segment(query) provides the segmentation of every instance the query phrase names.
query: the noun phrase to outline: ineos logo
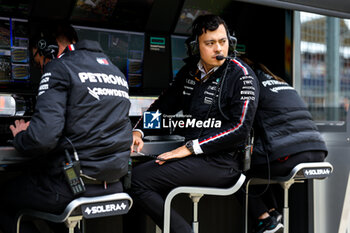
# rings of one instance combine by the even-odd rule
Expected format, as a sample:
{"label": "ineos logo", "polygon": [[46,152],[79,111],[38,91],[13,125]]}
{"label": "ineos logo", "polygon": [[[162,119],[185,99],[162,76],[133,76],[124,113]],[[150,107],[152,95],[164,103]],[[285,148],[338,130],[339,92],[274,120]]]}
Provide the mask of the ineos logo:
{"label": "ineos logo", "polygon": [[41,49],[41,50],[46,48],[46,41],[44,39],[40,39],[42,40],[39,40],[37,44],[39,49]]}

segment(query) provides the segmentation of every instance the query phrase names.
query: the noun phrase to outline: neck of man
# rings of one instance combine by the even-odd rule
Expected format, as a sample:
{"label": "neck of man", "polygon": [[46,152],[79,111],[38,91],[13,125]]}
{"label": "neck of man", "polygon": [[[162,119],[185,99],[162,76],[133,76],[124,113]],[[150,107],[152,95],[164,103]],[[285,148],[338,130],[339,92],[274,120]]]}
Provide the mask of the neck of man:
{"label": "neck of man", "polygon": [[201,60],[201,62],[206,73],[207,73],[216,66],[209,65],[205,63]]}
{"label": "neck of man", "polygon": [[57,41],[57,43],[59,47],[59,49],[57,57],[59,57],[61,55],[68,45],[72,44],[71,42],[64,38],[58,38]]}

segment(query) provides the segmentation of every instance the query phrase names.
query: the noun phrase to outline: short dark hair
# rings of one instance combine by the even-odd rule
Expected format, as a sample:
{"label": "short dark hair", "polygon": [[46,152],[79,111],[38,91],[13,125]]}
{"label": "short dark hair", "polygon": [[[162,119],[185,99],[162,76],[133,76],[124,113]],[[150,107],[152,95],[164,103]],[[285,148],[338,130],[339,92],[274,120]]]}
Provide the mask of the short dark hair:
{"label": "short dark hair", "polygon": [[56,22],[52,22],[39,25],[35,30],[33,34],[30,39],[29,47],[30,49],[35,48],[37,48],[37,44],[40,39],[44,38],[49,41],[52,42],[56,41],[56,39],[60,37],[64,37],[71,43],[76,42],[78,41],[78,37],[76,32],[74,28],[67,22],[60,22],[54,21]]}
{"label": "short dark hair", "polygon": [[67,22],[58,22],[54,27],[54,29],[53,34],[56,39],[60,37],[65,37],[70,43],[77,42],[78,42],[78,37],[76,32],[74,28]]}
{"label": "short dark hair", "polygon": [[42,38],[46,38],[44,39],[51,42],[55,41],[55,38],[52,33],[48,28],[44,27],[40,27],[36,29],[36,31],[31,37],[29,41],[29,49],[38,48],[38,44],[37,46],[38,41],[42,39]]}
{"label": "short dark hair", "polygon": [[204,33],[208,32],[207,31],[207,30],[211,31],[215,31],[221,24],[223,24],[228,35],[229,33],[228,28],[224,20],[220,17],[216,15],[208,14],[210,15],[202,15],[197,17],[194,21],[192,25],[192,38],[197,38]]}

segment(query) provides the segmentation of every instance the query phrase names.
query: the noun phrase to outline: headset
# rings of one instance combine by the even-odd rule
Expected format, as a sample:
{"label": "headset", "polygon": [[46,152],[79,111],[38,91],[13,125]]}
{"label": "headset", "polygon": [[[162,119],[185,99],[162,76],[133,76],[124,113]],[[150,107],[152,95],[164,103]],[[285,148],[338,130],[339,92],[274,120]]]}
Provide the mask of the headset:
{"label": "headset", "polygon": [[41,55],[49,59],[53,59],[57,57],[59,49],[56,39],[52,36],[49,35],[49,33],[41,32],[40,33],[40,37],[37,39],[36,46],[38,50],[39,55]]}
{"label": "headset", "polygon": [[[193,36],[186,40],[186,42],[187,52],[189,56],[197,56],[200,54],[199,49],[198,39],[197,35],[193,40]],[[229,48],[228,55],[236,53],[235,52],[236,47],[237,43],[237,40],[234,34],[234,32],[231,36],[227,30],[227,36],[229,43]]]}

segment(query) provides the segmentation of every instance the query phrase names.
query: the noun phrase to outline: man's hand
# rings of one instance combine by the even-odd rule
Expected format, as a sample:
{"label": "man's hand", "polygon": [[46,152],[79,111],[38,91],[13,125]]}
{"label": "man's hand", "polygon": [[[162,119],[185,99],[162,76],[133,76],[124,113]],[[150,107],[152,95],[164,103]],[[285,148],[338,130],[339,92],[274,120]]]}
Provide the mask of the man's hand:
{"label": "man's hand", "polygon": [[15,125],[12,125],[9,127],[12,132],[13,136],[15,137],[17,134],[18,133],[22,131],[25,131],[28,127],[30,123],[30,121],[26,122],[22,119],[21,120],[17,120],[15,121]]}
{"label": "man's hand", "polygon": [[158,156],[158,158],[163,159],[154,161],[160,165],[164,164],[166,161],[166,160],[178,158],[183,158],[188,156],[191,155],[191,152],[187,149],[185,145],[183,146],[177,148],[177,149],[167,152],[164,153]]}
{"label": "man's hand", "polygon": [[137,150],[136,152],[140,152],[142,150],[144,143],[142,139],[142,136],[140,132],[136,131],[134,131],[133,134],[133,142],[131,146],[131,152],[134,152],[134,146],[136,146]]}

